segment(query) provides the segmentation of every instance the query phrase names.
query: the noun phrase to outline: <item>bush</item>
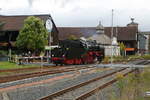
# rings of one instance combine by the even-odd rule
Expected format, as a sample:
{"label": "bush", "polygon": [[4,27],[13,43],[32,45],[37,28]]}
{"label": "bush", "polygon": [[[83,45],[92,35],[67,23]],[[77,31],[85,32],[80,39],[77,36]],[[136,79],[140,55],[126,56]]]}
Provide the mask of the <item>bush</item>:
{"label": "bush", "polygon": [[123,61],[126,59],[122,56],[116,56],[112,58],[114,58],[114,61],[118,62]]}
{"label": "bush", "polygon": [[129,74],[127,77],[122,77],[124,76],[120,73],[116,74],[116,78],[119,80],[116,82],[117,90],[115,93],[115,98],[112,98],[112,95],[110,100],[145,100],[144,93],[147,91],[149,91],[150,85],[149,86],[150,82],[150,68],[148,67],[146,68],[137,70],[137,72]]}
{"label": "bush", "polygon": [[0,51],[0,56],[7,56],[7,51],[1,50]]}
{"label": "bush", "polygon": [[149,60],[150,59],[150,55],[146,55],[142,56],[142,58]]}
{"label": "bush", "polygon": [[106,56],[103,61],[103,63],[109,63],[109,57]]}

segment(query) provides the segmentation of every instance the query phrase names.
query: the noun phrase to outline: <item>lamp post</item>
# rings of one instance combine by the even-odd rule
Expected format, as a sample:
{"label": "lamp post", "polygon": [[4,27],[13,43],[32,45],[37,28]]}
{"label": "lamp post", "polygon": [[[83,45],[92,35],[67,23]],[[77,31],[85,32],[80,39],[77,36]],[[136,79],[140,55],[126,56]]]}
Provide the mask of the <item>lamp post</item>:
{"label": "lamp post", "polygon": [[111,46],[111,65],[112,67],[113,59],[113,43],[112,45],[113,41],[113,12],[114,10],[112,8],[112,20],[111,24],[112,28],[111,33],[111,43],[112,41]]}
{"label": "lamp post", "polygon": [[49,50],[50,49],[48,52],[48,56],[47,54],[48,58],[48,62],[50,57],[51,58],[51,43],[52,41],[51,34],[53,26],[52,19],[53,18],[49,17],[46,22],[46,29],[48,30],[49,34],[49,39],[48,37],[49,41],[49,45],[47,46],[50,46]]}

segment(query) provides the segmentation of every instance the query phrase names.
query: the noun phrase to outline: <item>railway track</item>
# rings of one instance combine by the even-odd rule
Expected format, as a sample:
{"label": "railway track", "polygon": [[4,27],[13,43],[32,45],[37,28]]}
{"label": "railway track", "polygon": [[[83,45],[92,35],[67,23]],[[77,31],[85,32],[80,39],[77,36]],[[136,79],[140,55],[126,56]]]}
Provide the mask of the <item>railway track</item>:
{"label": "railway track", "polygon": [[[119,72],[120,72],[124,75],[123,76],[129,75],[128,74],[133,72],[137,70],[135,69],[137,68],[133,69],[131,67],[129,71],[128,68],[122,68],[122,69],[106,74],[97,78],[92,79],[88,81],[75,85],[64,89],[49,95],[49,96],[44,97],[39,100],[83,100],[93,95],[99,91],[111,85],[117,81],[117,78],[113,77],[112,76]],[[137,65],[145,65],[149,64],[149,62],[144,60],[145,61],[141,61],[137,63],[135,64]],[[95,86],[91,86],[94,84],[95,84]],[[92,88],[87,88],[90,87]]]}
{"label": "railway track", "polygon": [[[77,100],[83,100],[95,94],[99,91],[111,85],[117,81],[117,78],[112,79],[111,81],[109,81],[102,85],[92,90],[82,94],[76,98],[74,99]],[[124,76],[128,75],[128,74],[133,72],[137,70],[136,69],[132,70],[122,75]]]}
{"label": "railway track", "polygon": [[[90,87],[93,88],[96,86],[92,87],[91,86],[92,84],[96,85],[99,84],[100,81],[102,83],[106,81],[106,79],[110,80],[112,77],[110,76],[114,75],[119,72],[125,71],[127,68],[123,68],[121,69],[120,69],[116,71],[114,71],[110,73],[104,75],[90,80],[76,85],[66,88],[50,95],[46,97],[41,98],[40,100],[56,100],[54,99],[59,100],[63,100],[61,99],[66,100],[64,99],[74,100],[76,97],[78,100],[82,100],[84,98],[80,99],[77,98],[81,97],[79,95],[86,92],[86,91],[90,91],[89,90],[84,88],[86,87],[86,88]],[[70,95],[71,94],[73,95]]]}
{"label": "railway track", "polygon": [[137,65],[146,65],[150,64],[150,61],[148,60],[142,60],[134,64]]}
{"label": "railway track", "polygon": [[[29,78],[42,76],[52,74],[62,73],[67,72],[79,70],[83,69],[92,68],[90,67],[86,67],[84,66],[76,68],[74,67],[68,66],[70,67],[60,66],[47,66],[43,67],[42,68],[40,67],[36,68],[38,67],[29,68],[13,69],[4,70],[0,70],[0,72],[14,72],[16,73],[20,71],[20,72],[25,71],[38,70],[35,72],[26,73],[22,74],[18,74],[9,76],[6,76],[0,77],[0,83],[8,82],[13,81],[24,79]],[[136,64],[145,64],[145,65],[149,63],[150,62],[148,62],[144,60],[144,61],[139,62]]]}
{"label": "railway track", "polygon": [[[53,69],[52,73],[56,73],[55,72],[54,70],[59,71],[63,71],[67,72],[67,69],[69,73],[64,73],[60,72],[60,74],[51,75],[41,75],[42,77],[29,78],[29,79],[22,80],[5,83],[4,84],[2,83],[0,87],[1,87],[1,91],[3,91],[7,93],[10,97],[8,98],[13,98],[13,100],[39,100],[37,99],[44,100],[73,100],[78,99],[76,100],[81,100],[86,97],[89,99],[92,97],[94,97],[96,92],[107,87],[111,85],[115,82],[118,81],[113,77],[117,74],[116,70],[117,71],[121,73],[126,74],[134,68],[126,68],[128,67],[120,68],[106,68],[105,71],[100,71],[101,69],[99,70],[100,67],[92,67],[89,66],[88,68],[93,70],[88,70],[87,67],[79,66],[75,66],[78,68],[70,68],[73,66],[71,66],[68,67],[67,65],[68,69],[63,68],[59,68],[59,70],[55,69]],[[68,78],[59,80],[59,76],[63,75],[65,76],[66,74],[69,75],[75,75],[72,77]],[[147,63],[147,62],[143,61],[139,61],[139,62],[133,64],[143,65],[144,62]],[[57,75],[59,81],[54,81],[53,83],[53,78],[54,80]],[[70,73],[71,69],[73,71]],[[78,73],[81,72],[80,74]],[[3,95],[2,98],[4,97]],[[52,81],[51,79],[52,77]],[[1,97],[1,93],[0,95]],[[51,98],[50,96],[51,94]]]}
{"label": "railway track", "polygon": [[29,78],[37,77],[41,76],[54,74],[67,72],[76,71],[84,69],[92,68],[94,67],[77,67],[79,68],[73,67],[64,67],[62,68],[58,68],[57,70],[57,68],[46,71],[41,71],[30,73],[24,74],[20,74],[9,76],[0,77],[0,83],[3,83],[13,81],[24,79]]}
{"label": "railway track", "polygon": [[9,69],[1,69],[0,72],[15,72],[24,71],[37,70],[41,70],[41,68],[44,69],[48,70],[49,69],[63,68],[66,68],[63,66],[46,66],[42,67],[35,67],[27,68],[23,68]]}

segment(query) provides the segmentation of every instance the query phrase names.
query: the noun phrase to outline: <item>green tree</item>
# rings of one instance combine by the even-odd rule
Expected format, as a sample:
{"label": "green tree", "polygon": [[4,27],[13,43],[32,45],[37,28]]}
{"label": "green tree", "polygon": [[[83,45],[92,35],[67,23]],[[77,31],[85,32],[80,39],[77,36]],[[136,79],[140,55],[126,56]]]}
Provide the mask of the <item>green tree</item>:
{"label": "green tree", "polygon": [[44,50],[45,45],[47,45],[48,41],[48,33],[45,27],[44,28],[44,24],[42,20],[33,16],[28,17],[27,19],[25,19],[23,28],[21,29],[19,34],[17,38],[16,45],[19,48],[23,49],[27,49],[27,51],[29,50],[33,53],[39,54],[40,52]]}
{"label": "green tree", "polygon": [[74,35],[71,35],[67,38],[70,40],[76,40],[78,38]]}
{"label": "green tree", "polygon": [[126,48],[123,42],[122,42],[120,43],[119,44],[120,48],[120,52],[122,56],[125,56],[125,48]]}
{"label": "green tree", "polygon": [[150,36],[148,36],[148,54],[150,54]]}
{"label": "green tree", "polygon": [[0,21],[0,35],[4,35],[4,32],[1,31],[3,26],[4,26],[5,23]]}
{"label": "green tree", "polygon": [[0,22],[0,30],[5,23],[4,22]]}

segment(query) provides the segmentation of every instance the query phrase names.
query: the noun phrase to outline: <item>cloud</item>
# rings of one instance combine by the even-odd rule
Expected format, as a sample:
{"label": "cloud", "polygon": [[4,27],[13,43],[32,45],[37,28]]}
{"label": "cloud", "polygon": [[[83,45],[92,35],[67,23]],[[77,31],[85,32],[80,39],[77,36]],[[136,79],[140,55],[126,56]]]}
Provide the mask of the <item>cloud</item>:
{"label": "cloud", "polygon": [[96,26],[100,20],[101,20],[104,26],[110,26],[111,24],[111,9],[114,9],[114,25],[124,26],[130,22],[130,18],[133,17],[135,18],[135,21],[139,23],[141,30],[148,30],[150,25],[149,21],[150,13],[149,15],[150,10],[149,6],[150,2],[149,0],[0,0],[0,8],[3,8],[0,12],[2,14],[31,14],[50,13],[52,16],[57,26]]}

